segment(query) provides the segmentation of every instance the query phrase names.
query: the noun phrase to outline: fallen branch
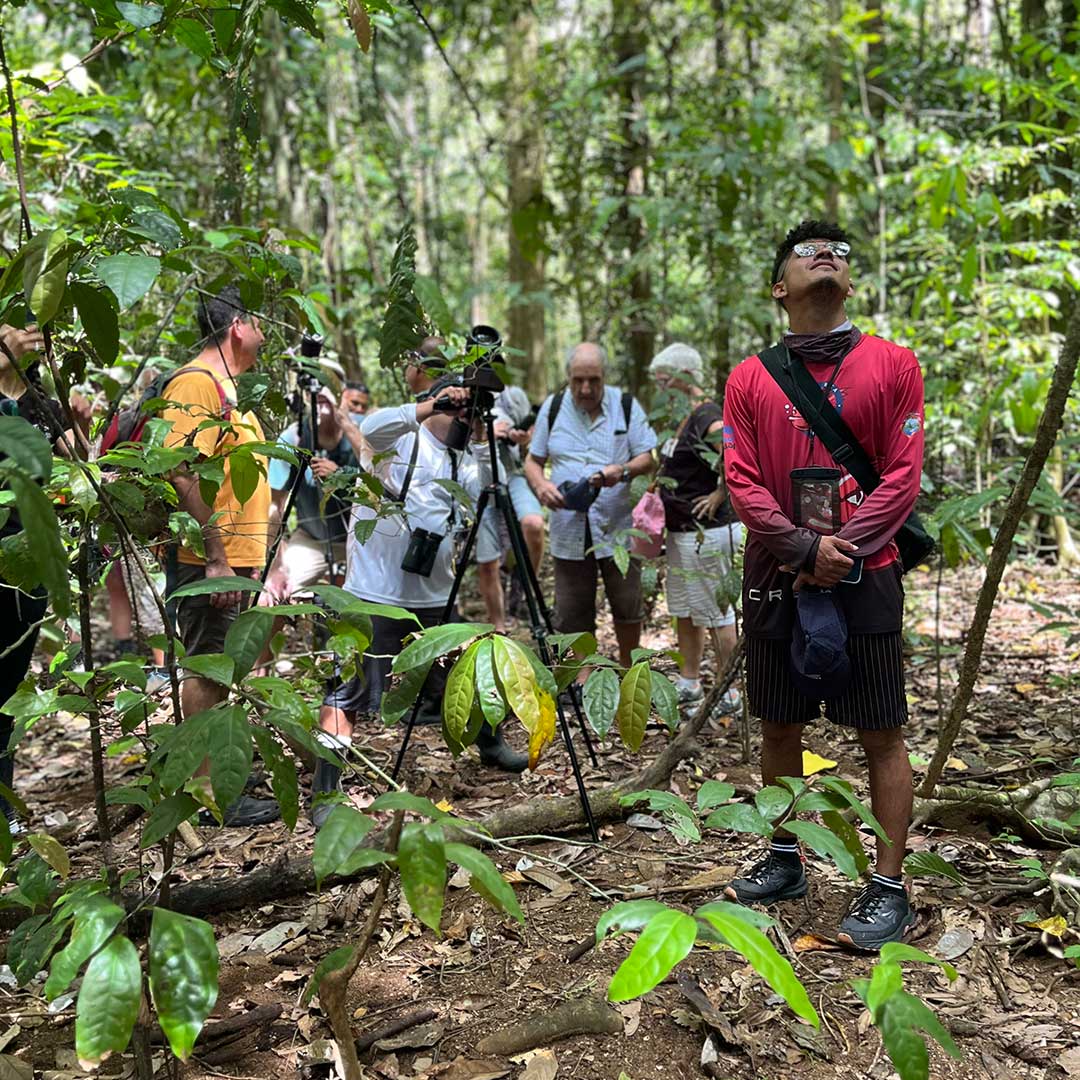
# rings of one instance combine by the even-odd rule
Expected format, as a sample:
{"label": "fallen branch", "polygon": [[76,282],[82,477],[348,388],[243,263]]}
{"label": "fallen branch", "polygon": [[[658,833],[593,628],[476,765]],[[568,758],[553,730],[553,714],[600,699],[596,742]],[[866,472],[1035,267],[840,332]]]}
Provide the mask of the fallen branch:
{"label": "fallen branch", "polygon": [[481,1040],[476,1046],[477,1052],[486,1056],[507,1057],[541,1046],[547,1046],[559,1040],[583,1034],[621,1034],[624,1028],[623,1018],[604,1002],[594,996],[565,1001],[553,1009],[542,1011]]}
{"label": "fallen branch", "polygon": [[[283,1006],[280,1002],[255,1008],[243,1013],[206,1024],[199,1036],[199,1046],[203,1047],[212,1042],[243,1032],[252,1027],[270,1024],[283,1014]],[[155,1045],[161,1045],[166,1042],[162,1029],[154,1027],[150,1033],[150,1042]]]}
{"label": "fallen branch", "polygon": [[380,1040],[390,1038],[410,1029],[438,1018],[439,1014],[437,1010],[429,1007],[415,1011],[381,1026],[355,1040],[356,1049],[358,1054],[366,1051]]}

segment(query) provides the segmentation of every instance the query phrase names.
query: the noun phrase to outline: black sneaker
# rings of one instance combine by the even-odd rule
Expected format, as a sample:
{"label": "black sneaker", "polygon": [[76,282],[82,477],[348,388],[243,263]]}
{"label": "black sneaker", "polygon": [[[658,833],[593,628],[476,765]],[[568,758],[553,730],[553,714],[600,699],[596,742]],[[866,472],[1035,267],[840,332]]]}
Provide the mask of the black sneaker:
{"label": "black sneaker", "polygon": [[734,880],[724,890],[724,894],[730,899],[743,904],[770,904],[785,900],[800,898],[806,894],[808,887],[801,857],[785,858],[770,850],[766,856],[752,866],[745,876]]}
{"label": "black sneaker", "polygon": [[320,758],[316,761],[311,788],[312,803],[310,817],[317,832],[321,829],[339,802],[328,800],[317,800],[317,796],[341,791],[341,768]]}
{"label": "black sneaker", "polygon": [[887,942],[903,940],[918,920],[910,905],[906,891],[890,888],[871,880],[853,899],[838,929],[837,940],[853,947],[869,951],[877,951]]}
{"label": "black sneaker", "polygon": [[[280,819],[280,808],[275,800],[258,799],[248,795],[242,795],[224,810],[222,826],[227,827],[252,827],[271,823]],[[199,812],[199,825],[214,827],[218,824],[208,809],[204,809]]]}

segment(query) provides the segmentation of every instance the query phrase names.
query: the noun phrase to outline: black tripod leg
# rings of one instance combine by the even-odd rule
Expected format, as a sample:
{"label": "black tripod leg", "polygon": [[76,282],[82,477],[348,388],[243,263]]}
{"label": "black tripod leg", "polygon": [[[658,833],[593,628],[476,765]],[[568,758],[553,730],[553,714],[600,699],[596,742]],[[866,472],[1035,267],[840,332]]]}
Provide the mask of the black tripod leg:
{"label": "black tripod leg", "polygon": [[396,780],[403,762],[423,697],[423,687],[421,686],[413,705],[402,742],[393,768],[391,772],[391,778]]}

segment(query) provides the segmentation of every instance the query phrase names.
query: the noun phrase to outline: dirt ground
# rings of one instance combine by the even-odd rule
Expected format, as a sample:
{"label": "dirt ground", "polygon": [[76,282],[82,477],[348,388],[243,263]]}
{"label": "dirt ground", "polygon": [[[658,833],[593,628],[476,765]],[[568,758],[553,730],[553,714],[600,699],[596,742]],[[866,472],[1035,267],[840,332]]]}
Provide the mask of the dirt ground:
{"label": "dirt ground", "polygon": [[[486,1077],[579,1080],[705,1075],[700,1061],[709,1032],[674,977],[632,1005],[621,1006],[622,1034],[572,1035],[515,1059],[478,1060],[477,1041],[508,1025],[586,996],[601,997],[632,940],[609,941],[569,963],[566,954],[591,934],[601,913],[615,900],[653,896],[689,910],[711,898],[754,850],[748,837],[708,831],[700,844],[684,844],[646,818],[603,827],[600,846],[580,836],[503,841],[489,852],[513,883],[527,920],[524,928],[501,916],[454,878],[449,887],[441,939],[417,924],[395,889],[384,911],[376,941],[350,988],[357,1036],[429,1007],[437,1016],[363,1055],[370,1077],[463,1080]],[[959,833],[916,825],[910,850],[940,853],[958,868],[966,885],[925,877],[911,882],[920,917],[914,944],[952,960],[960,974],[953,985],[935,971],[912,969],[906,984],[933,1007],[964,1050],[959,1064],[932,1048],[932,1077],[1052,1077],[1080,1073],[1080,973],[1060,956],[1062,941],[1030,924],[1049,915],[1049,888],[1022,859],[1048,868],[1060,852],[1034,849],[989,819]],[[888,1077],[893,1070],[849,981],[867,974],[872,960],[842,951],[830,939],[853,885],[811,855],[810,896],[778,907],[778,947],[787,952],[823,1020],[818,1032],[801,1023],[734,953],[697,948],[679,970],[691,975],[724,1020],[709,1045],[712,1075],[735,1078]],[[280,1004],[281,1016],[178,1071],[183,1077],[332,1077],[330,1027],[319,1007],[299,1004],[306,981],[320,958],[357,935],[375,885],[369,880],[240,912],[210,913],[221,951],[221,990],[214,1017],[233,1016],[260,1005]],[[1076,753],[1079,692],[1074,653],[1059,634],[1036,632],[1045,621],[1027,601],[1075,603],[1077,581],[1041,568],[1012,568],[995,612],[973,708],[944,780],[1019,783],[1068,769]],[[939,694],[948,702],[979,577],[975,570],[946,575],[936,606],[936,573],[914,573],[908,584],[910,747],[917,773],[924,772],[936,739]],[[37,819],[69,845],[76,875],[101,865],[97,843],[78,839],[92,819],[85,727],[53,721],[36,728],[21,754],[18,783]],[[462,817],[476,818],[517,799],[574,792],[567,754],[556,745],[532,774],[510,779],[483,769],[472,754],[455,764],[433,728],[417,728],[403,777],[411,791],[449,802]],[[0,1046],[54,1080],[80,1075],[73,1053],[74,1001],[47,1012],[38,982],[20,992],[0,969]],[[314,832],[303,818],[292,836],[281,825],[255,830],[199,830],[202,847],[179,857],[180,880],[221,879],[248,872],[287,849],[299,857],[310,850]],[[701,755],[677,768],[671,787],[688,799],[705,779],[727,779],[744,796],[759,786],[755,767],[742,762],[739,721],[704,730]],[[845,731],[823,724],[808,733],[808,747],[867,795],[858,745]],[[634,769],[634,757],[609,740],[585,778],[595,788]],[[360,745],[375,764],[389,768],[401,734],[393,730],[364,732]],[[674,639],[660,599],[654,607],[643,645],[668,646]],[[116,840],[122,864],[138,866],[137,825]],[[370,802],[379,789],[356,777],[347,788],[358,807]],[[640,755],[655,755],[671,736],[659,727],[648,734]],[[132,1075],[131,1058],[106,1063],[104,1075]],[[119,756],[108,763],[114,778],[139,764]],[[142,856],[152,875],[161,865],[153,851]]]}

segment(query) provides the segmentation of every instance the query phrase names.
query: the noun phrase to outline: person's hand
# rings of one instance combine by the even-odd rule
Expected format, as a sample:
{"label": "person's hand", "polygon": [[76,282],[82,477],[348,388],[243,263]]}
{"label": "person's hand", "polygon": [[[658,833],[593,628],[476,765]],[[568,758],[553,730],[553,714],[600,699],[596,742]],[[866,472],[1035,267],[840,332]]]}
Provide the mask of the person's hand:
{"label": "person's hand", "polygon": [[[229,592],[210,593],[210,606],[220,609],[226,609],[240,604],[241,596],[239,590]],[[207,560],[205,571],[206,579],[236,576],[232,568],[225,559]]]}
{"label": "person's hand", "polygon": [[339,404],[335,407],[334,414],[339,426],[343,431],[352,430],[359,430],[352,417],[352,415],[346,408]]}
{"label": "person's hand", "polygon": [[85,433],[89,428],[92,416],[92,407],[90,401],[77,391],[73,391],[69,398],[69,408],[74,419],[81,430]]}
{"label": "person's hand", "polygon": [[[432,402],[444,399],[448,399],[454,403],[460,408],[464,408],[468,403],[470,398],[471,392],[469,388],[461,386],[450,386],[442,389],[435,397]],[[440,409],[435,411],[444,411]]]}
{"label": "person's hand", "polygon": [[531,441],[532,433],[532,428],[526,429],[512,428],[509,433],[509,438],[512,443],[521,447],[527,447]]}
{"label": "person's hand", "polygon": [[563,496],[556,485],[549,481],[545,480],[536,490],[536,494],[541,504],[549,509],[561,509],[565,508],[565,504]]}
{"label": "person's hand", "polygon": [[847,574],[853,565],[853,559],[847,555],[858,551],[857,546],[849,541],[836,536],[823,536],[819,543],[812,575],[814,579],[813,584],[818,584],[824,587],[830,587],[840,582]]}
{"label": "person's hand", "polygon": [[797,575],[792,587],[794,593],[798,593],[803,586],[807,585],[821,587],[831,587],[828,583],[805,571],[800,571]]}
{"label": "person's hand", "polygon": [[500,420],[496,420],[493,424],[494,433],[497,438],[509,438],[511,433],[510,424],[506,421]]}
{"label": "person's hand", "polygon": [[278,567],[271,571],[258,598],[257,606],[262,607],[274,606],[288,601],[290,593],[287,574],[282,568]]}
{"label": "person's hand", "polygon": [[320,480],[324,480],[330,475],[338,470],[338,465],[328,458],[316,457],[310,461],[310,466],[314,475]]}
{"label": "person's hand", "polygon": [[590,477],[590,483],[597,487],[613,487],[622,480],[623,466],[614,464],[606,466],[601,470]]}
{"label": "person's hand", "polygon": [[696,520],[711,520],[724,502],[725,493],[722,488],[718,488],[709,494],[696,498],[692,503],[692,514]]}
{"label": "person's hand", "polygon": [[[32,323],[22,330],[3,323],[0,327],[0,340],[17,362],[30,352],[40,351],[44,349],[44,333]],[[8,362],[8,357],[0,351],[0,368]]]}

